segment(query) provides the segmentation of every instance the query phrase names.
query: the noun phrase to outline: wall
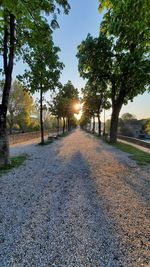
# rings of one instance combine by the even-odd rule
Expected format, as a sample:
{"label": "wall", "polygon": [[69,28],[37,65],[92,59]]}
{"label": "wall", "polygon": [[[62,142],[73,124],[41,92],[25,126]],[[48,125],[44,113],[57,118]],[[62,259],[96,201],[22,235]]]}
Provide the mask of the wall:
{"label": "wall", "polygon": [[118,138],[126,141],[132,143],[145,147],[150,149],[150,143],[146,143],[145,141],[138,139],[130,137],[119,135],[118,134]]}
{"label": "wall", "polygon": [[[37,132],[20,133],[9,135],[9,143],[10,145],[20,143],[31,140],[31,139],[35,139],[40,137],[41,135],[40,131],[35,131]],[[47,130],[44,131],[44,135],[46,136],[55,132],[56,134],[56,129],[52,130],[49,131]]]}

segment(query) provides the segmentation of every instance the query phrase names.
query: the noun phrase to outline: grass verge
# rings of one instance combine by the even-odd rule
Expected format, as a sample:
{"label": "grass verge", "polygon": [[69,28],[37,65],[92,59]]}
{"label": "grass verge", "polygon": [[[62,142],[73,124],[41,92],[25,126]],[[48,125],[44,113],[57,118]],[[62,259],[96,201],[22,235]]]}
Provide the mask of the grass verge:
{"label": "grass verge", "polygon": [[11,157],[10,160],[10,164],[6,165],[6,166],[1,168],[0,171],[0,175],[4,174],[5,173],[6,173],[13,168],[16,168],[23,164],[23,163],[27,158],[27,154],[20,154],[22,155]]}
{"label": "grass verge", "polygon": [[65,137],[69,135],[70,133],[71,132],[67,132],[59,134],[59,137]]}
{"label": "grass verge", "polygon": [[41,142],[36,145],[40,146],[45,146],[50,144],[54,142],[51,140],[46,140],[48,141],[44,141],[44,143],[41,143]]}
{"label": "grass verge", "polygon": [[[120,142],[116,142],[118,143],[112,145],[115,147],[120,150],[127,153],[131,155],[129,157],[134,160],[135,160],[138,165],[145,165],[150,164],[150,154],[143,151],[137,148],[132,146],[132,145],[125,144]],[[107,142],[107,143],[111,145],[113,144],[111,144]]]}

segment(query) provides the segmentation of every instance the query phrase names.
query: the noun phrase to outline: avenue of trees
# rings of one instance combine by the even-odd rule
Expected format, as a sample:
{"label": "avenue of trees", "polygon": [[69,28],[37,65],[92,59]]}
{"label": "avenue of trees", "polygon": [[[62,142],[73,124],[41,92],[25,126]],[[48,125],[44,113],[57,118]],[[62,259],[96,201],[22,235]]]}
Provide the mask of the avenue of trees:
{"label": "avenue of trees", "polygon": [[[9,1],[2,0],[0,4],[0,19],[1,23],[0,30],[0,53],[3,58],[3,64],[2,73],[4,81],[4,84],[2,92],[0,108],[0,166],[2,166],[9,163],[9,149],[7,131],[7,117],[8,109],[12,78],[13,67],[14,65],[14,60],[23,56],[23,61],[29,64],[30,69],[28,82],[30,82],[31,92],[37,86],[36,90],[41,90],[41,107],[42,105],[42,92],[49,89],[53,89],[57,86],[60,72],[62,68],[62,64],[60,64],[57,55],[58,49],[55,48],[52,38],[53,29],[57,28],[59,26],[57,22],[57,14],[60,14],[61,10],[67,14],[70,8],[67,0],[45,0],[41,1],[39,0],[29,1],[7,0]],[[33,77],[37,71],[37,82]],[[30,54],[32,57],[32,62],[29,61]],[[47,74],[45,79],[45,76],[45,71],[51,73]],[[46,48],[47,55],[43,54]],[[43,69],[42,63],[45,63],[44,70]],[[41,84],[38,80],[42,77]],[[42,62],[43,57],[46,62]],[[40,64],[36,64],[39,59]],[[49,81],[49,84],[47,88],[47,81]],[[50,23],[47,18],[51,19]],[[40,58],[41,51],[43,53]],[[50,69],[52,65],[52,70]]]}
{"label": "avenue of trees", "polygon": [[[56,47],[53,40],[53,31],[59,27],[57,17],[61,12],[68,13],[70,9],[69,0],[35,0],[31,1],[17,0],[2,0],[0,3],[0,56],[3,62],[2,70],[0,69],[2,80],[0,88],[0,167],[9,163],[9,150],[7,130],[8,124],[10,133],[15,124],[23,131],[31,127],[31,115],[33,107],[36,108],[33,102],[32,94],[39,92],[40,103],[38,103],[38,108],[40,112],[41,143],[44,143],[44,128],[43,111],[47,116],[47,122],[48,124],[50,114],[57,118],[57,123],[58,131],[61,124],[64,131],[69,130],[77,124],[73,113],[78,112],[77,104],[79,100],[78,91],[69,80],[64,86],[60,84],[59,79],[64,65],[59,59],[59,47]],[[100,26],[100,32],[98,37],[92,37],[89,33],[85,40],[79,45],[77,54],[79,73],[86,81],[85,88],[82,89],[83,97],[83,114],[81,120],[81,125],[85,125],[93,118],[93,133],[95,130],[95,117],[97,117],[99,135],[101,135],[101,114],[102,110],[112,108],[112,113],[110,123],[110,142],[115,143],[117,139],[117,134],[120,110],[124,104],[126,104],[136,96],[150,90],[150,33],[149,29],[150,21],[150,1],[146,0],[128,0],[124,1],[112,0],[99,0],[99,11],[104,13],[103,20]],[[12,75],[15,60],[22,59],[28,66],[23,75],[17,77],[19,81],[12,84]],[[44,94],[49,91],[53,92],[52,103],[45,109]],[[150,129],[149,120],[144,123],[145,130],[149,133]],[[17,97],[22,99],[21,105],[16,101]]]}
{"label": "avenue of trees", "polygon": [[[110,124],[110,142],[114,144],[117,140],[118,121],[120,112],[123,105],[128,103],[129,100],[133,100],[136,95],[144,93],[146,90],[150,90],[150,42],[150,33],[149,29],[150,21],[150,1],[144,0],[128,0],[124,1],[110,0],[100,0],[99,10],[104,12],[103,20],[100,27],[100,34],[96,39],[89,34],[87,37],[78,47],[77,57],[79,62],[79,70],[81,77],[87,79],[90,86],[90,94],[89,91],[89,86],[85,86],[83,99],[85,99],[84,104],[82,123],[97,113],[94,109],[96,96],[95,85],[100,88],[99,94],[102,98],[98,100],[99,96],[97,98],[98,103],[106,103],[109,99],[111,102],[112,112]],[[93,108],[92,113],[87,100],[87,94],[90,99],[90,104]]]}
{"label": "avenue of trees", "polygon": [[62,122],[63,134],[65,131],[69,131],[76,126],[77,122],[76,118],[75,118],[74,114],[78,112],[78,105],[77,107],[79,100],[78,91],[73,85],[70,80],[65,85],[61,87],[57,93],[53,98],[53,100],[51,104],[50,105],[50,110],[51,114],[57,117],[58,126],[57,124],[58,130],[58,134],[59,132],[59,130],[61,121],[64,121]]}

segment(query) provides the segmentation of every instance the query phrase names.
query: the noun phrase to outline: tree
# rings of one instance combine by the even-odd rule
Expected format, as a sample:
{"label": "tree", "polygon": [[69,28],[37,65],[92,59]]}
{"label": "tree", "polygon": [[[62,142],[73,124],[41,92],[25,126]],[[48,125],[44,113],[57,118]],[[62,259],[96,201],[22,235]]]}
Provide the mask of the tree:
{"label": "tree", "polygon": [[146,119],[144,121],[144,127],[143,127],[146,133],[146,134],[150,135],[150,118]]}
{"label": "tree", "polygon": [[7,118],[8,126],[9,124],[10,133],[12,133],[12,129],[15,123],[16,124],[17,124],[22,131],[25,131],[30,125],[30,116],[33,106],[33,102],[32,98],[29,94],[29,93],[23,90],[23,88],[20,83],[16,80],[15,82],[14,80],[10,93],[10,97],[9,101]]}
{"label": "tree", "polygon": [[63,134],[65,131],[65,125],[66,127],[65,122],[66,110],[67,102],[66,104],[66,99],[62,98],[61,91],[59,91],[55,97],[53,99],[52,103],[49,104],[49,107],[51,114],[57,118],[57,125],[58,133],[59,135],[60,127],[60,121],[62,117],[63,119]]}
{"label": "tree", "polygon": [[55,87],[59,86],[59,82],[60,72],[63,67],[63,64],[59,62],[58,53],[60,50],[59,48],[54,46],[52,39],[50,35],[48,37],[48,34],[46,39],[45,37],[45,41],[43,45],[37,45],[35,49],[25,56],[25,59],[28,64],[30,68],[30,70],[26,70],[25,73],[20,79],[22,79],[25,87],[26,88],[32,93],[34,93],[37,91],[41,92],[40,93],[40,116],[41,136],[41,142],[43,145],[44,141],[44,137],[43,116],[43,95],[46,91],[55,89]]}
{"label": "tree", "polygon": [[86,129],[87,129],[88,122],[89,124],[90,122],[90,117],[88,116],[83,112],[81,117],[79,121],[79,123],[81,127],[81,128]]}
{"label": "tree", "polygon": [[[0,105],[0,166],[3,166],[9,162],[9,150],[7,134],[6,116],[7,114],[9,99],[11,84],[14,61],[15,56],[22,53],[26,51],[28,45],[33,47],[37,40],[34,36],[38,37],[35,33],[40,32],[41,27],[45,24],[46,19],[43,15],[43,13],[50,14],[54,14],[51,23],[51,28],[55,28],[58,24],[56,18],[56,12],[60,13],[59,6],[63,8],[66,14],[69,9],[69,5],[67,0],[59,1],[61,0],[54,0],[48,1],[44,0],[42,1],[38,0],[32,1],[18,1],[10,0],[8,1],[1,1],[0,10],[0,18],[1,22],[0,33],[0,51],[3,55],[3,63],[4,85],[1,104]],[[40,37],[37,38],[40,39]]]}
{"label": "tree", "polygon": [[150,74],[149,53],[149,36],[150,10],[150,2],[146,0],[142,0],[132,1],[128,0],[124,1],[110,0],[100,0],[100,9],[106,8],[107,10],[104,16],[103,21],[101,25],[101,34],[105,34],[113,39],[113,68],[111,73],[110,80],[111,85],[110,89],[112,104],[112,112],[110,132],[110,140],[113,144],[117,139],[117,134],[118,122],[119,114],[123,104],[127,104],[128,100],[132,101],[134,97],[140,94],[144,93],[145,90],[149,89]]}
{"label": "tree", "polygon": [[77,111],[76,108],[76,102],[77,104],[79,100],[78,93],[77,87],[76,89],[71,82],[72,81],[68,81],[62,88],[61,93],[62,98],[63,98],[65,110],[65,114],[67,119],[67,125],[68,131],[70,131],[72,127],[72,123],[71,122],[74,115]]}
{"label": "tree", "polygon": [[89,114],[90,117],[93,117],[93,134],[95,131],[95,116],[97,117],[98,123],[98,133],[100,137],[101,135],[101,115],[102,109],[109,109],[110,107],[110,102],[108,101],[106,92],[107,92],[105,83],[93,83],[89,81],[90,82],[87,82],[85,87],[82,91],[83,95],[83,109],[85,112],[85,113]]}
{"label": "tree", "polygon": [[50,109],[53,115],[57,117],[58,119],[63,118],[63,134],[67,126],[67,130],[70,131],[72,127],[73,125],[74,127],[74,113],[76,113],[77,112],[76,105],[77,104],[79,100],[78,95],[78,91],[73,85],[70,80],[63,86],[62,87],[54,98],[52,104],[50,105]]}
{"label": "tree", "polygon": [[[97,38],[93,38],[89,33],[86,40],[81,43],[78,47],[77,57],[79,61],[78,67],[80,74],[83,78],[89,79],[87,85],[85,88],[84,93],[86,97],[84,101],[87,103],[88,108],[90,111],[94,121],[95,112],[97,114],[99,129],[99,135],[101,135],[101,127],[100,114],[103,108],[107,109],[110,108],[110,104],[108,100],[110,95],[108,88],[108,84],[111,73],[112,67],[112,53],[111,49],[112,43],[106,36],[102,35]],[[94,133],[94,127],[93,130]]]}
{"label": "tree", "polygon": [[124,113],[121,117],[120,119],[119,117],[118,126],[118,130],[119,134],[127,136],[134,137],[134,133],[133,128],[135,127],[135,123],[137,126],[137,124],[140,125],[140,121],[139,123],[135,116],[129,113]]}

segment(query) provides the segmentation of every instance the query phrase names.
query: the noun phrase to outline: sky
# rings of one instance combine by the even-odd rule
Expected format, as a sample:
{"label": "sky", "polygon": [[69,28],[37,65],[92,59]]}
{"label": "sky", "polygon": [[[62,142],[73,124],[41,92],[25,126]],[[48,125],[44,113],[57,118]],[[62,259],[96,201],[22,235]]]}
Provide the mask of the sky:
{"label": "sky", "polygon": [[[71,0],[69,1],[71,8],[69,15],[65,15],[62,13],[59,15],[58,20],[60,28],[54,31],[54,41],[55,45],[60,47],[61,51],[59,55],[61,61],[66,65],[62,73],[60,81],[64,84],[70,79],[74,86],[80,90],[85,84],[85,80],[80,77],[78,70],[78,62],[76,56],[77,51],[77,47],[86,37],[89,32],[94,37],[98,36],[100,24],[102,20],[102,15],[98,11],[98,0]],[[138,119],[150,117],[150,93],[145,93],[137,97],[135,97],[134,101],[123,107],[120,114],[121,115],[126,112],[128,112],[135,115]],[[13,78],[18,74],[22,74],[24,70],[24,66],[22,62],[15,64]],[[111,117],[111,110],[106,112],[106,119]]]}

